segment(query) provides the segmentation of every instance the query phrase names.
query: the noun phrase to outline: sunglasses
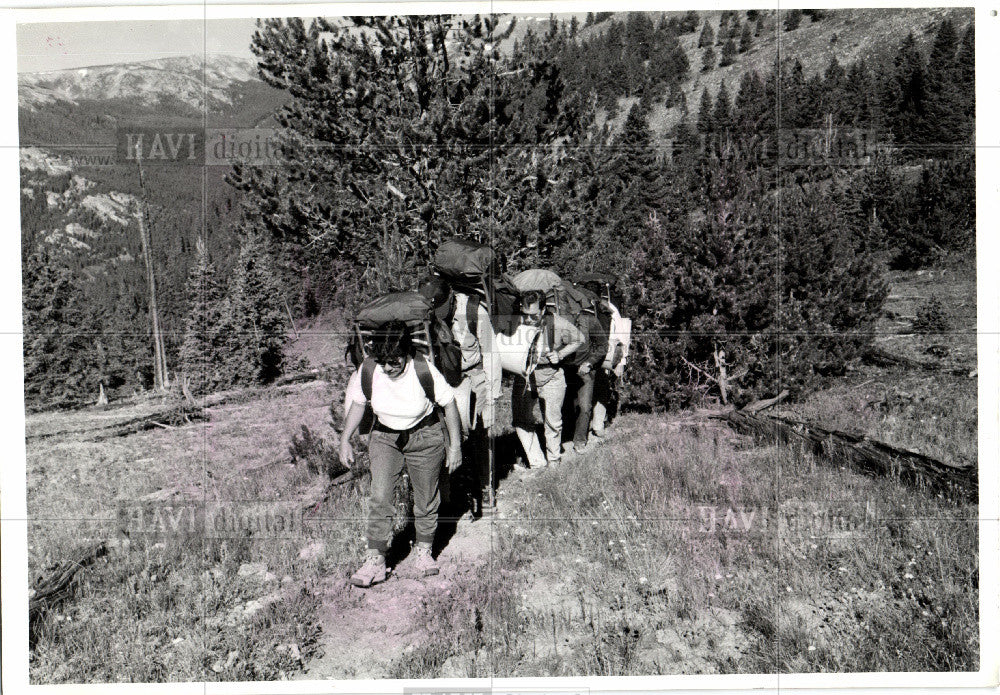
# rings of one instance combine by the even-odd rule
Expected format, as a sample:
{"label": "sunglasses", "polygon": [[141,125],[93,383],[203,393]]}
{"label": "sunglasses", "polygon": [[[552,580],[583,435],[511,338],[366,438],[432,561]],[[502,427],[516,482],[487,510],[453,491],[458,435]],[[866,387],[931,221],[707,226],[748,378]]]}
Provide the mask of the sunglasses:
{"label": "sunglasses", "polygon": [[401,356],[397,357],[384,360],[376,359],[376,363],[384,368],[400,369],[404,366],[406,360],[405,356]]}

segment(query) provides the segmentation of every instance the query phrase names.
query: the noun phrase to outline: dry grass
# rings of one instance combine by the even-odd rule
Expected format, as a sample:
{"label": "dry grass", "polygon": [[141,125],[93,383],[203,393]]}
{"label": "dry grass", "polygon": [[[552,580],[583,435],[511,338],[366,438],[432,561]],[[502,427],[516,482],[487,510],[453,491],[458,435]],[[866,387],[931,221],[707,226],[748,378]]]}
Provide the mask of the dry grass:
{"label": "dry grass", "polygon": [[[620,416],[609,442],[555,470],[503,479],[488,561],[455,575],[448,594],[429,591],[419,597],[402,635],[416,636],[387,667],[387,675],[402,677],[470,676],[623,675],[663,673],[968,670],[978,668],[978,511],[782,447],[757,446],[717,423],[700,426],[653,415]],[[304,425],[333,443],[330,402],[338,409],[343,385],[320,382],[249,394],[245,400],[209,409],[207,422],[92,442],[69,437],[32,438],[28,445],[29,569],[33,577],[90,539],[111,539],[110,554],[82,572],[74,598],[47,614],[30,665],[34,683],[280,679],[301,670],[317,651],[323,616],[339,601],[351,602],[343,581],[362,554],[363,480],[336,488],[324,504],[310,509],[290,531],[188,526],[184,514],[254,520],[298,508],[322,488],[323,477],[291,461],[287,446]],[[948,460],[976,461],[976,380],[933,372],[885,372],[866,367],[789,409],[789,414],[852,430]],[[907,274],[895,278],[894,290],[969,297],[970,275],[947,289]],[[166,486],[178,492],[164,502],[133,502]],[[59,427],[58,417],[46,413],[43,425]]]}

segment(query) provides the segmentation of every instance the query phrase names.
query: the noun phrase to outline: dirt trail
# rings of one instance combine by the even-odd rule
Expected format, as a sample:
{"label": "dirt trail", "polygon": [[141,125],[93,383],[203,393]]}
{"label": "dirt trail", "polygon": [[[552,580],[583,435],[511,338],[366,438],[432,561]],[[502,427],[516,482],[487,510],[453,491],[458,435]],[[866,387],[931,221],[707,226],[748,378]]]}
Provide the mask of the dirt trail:
{"label": "dirt trail", "polygon": [[322,627],[319,655],[308,662],[296,678],[314,680],[352,678],[388,678],[390,665],[402,656],[406,648],[420,643],[423,628],[419,620],[421,603],[434,596],[446,593],[474,574],[483,572],[489,563],[491,544],[491,522],[487,519],[473,522],[463,520],[458,523],[454,535],[438,556],[440,575],[418,579],[408,572],[409,558],[399,563],[385,582],[367,589],[350,586],[346,576],[330,577],[319,622]]}

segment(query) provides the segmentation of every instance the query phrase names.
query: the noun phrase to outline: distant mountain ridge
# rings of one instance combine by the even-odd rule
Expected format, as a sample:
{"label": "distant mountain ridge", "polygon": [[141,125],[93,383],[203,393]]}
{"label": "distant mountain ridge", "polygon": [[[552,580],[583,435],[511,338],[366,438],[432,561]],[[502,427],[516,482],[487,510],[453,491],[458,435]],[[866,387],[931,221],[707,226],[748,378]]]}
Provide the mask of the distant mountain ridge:
{"label": "distant mountain ridge", "polygon": [[170,57],[132,63],[112,64],[69,69],[20,74],[18,78],[19,107],[34,111],[60,100],[74,104],[82,100],[127,99],[150,105],[165,97],[173,97],[199,110],[205,105],[210,109],[234,105],[234,89],[245,83],[258,81],[255,60],[224,54],[211,54],[207,56],[194,55]]}

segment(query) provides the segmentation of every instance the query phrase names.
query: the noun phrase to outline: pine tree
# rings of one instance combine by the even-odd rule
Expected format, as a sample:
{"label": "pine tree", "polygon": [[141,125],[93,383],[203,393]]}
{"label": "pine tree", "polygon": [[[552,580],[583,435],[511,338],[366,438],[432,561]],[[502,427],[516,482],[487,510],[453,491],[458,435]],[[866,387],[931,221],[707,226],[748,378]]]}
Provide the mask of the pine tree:
{"label": "pine tree", "polygon": [[706,17],[697,45],[699,49],[714,44],[715,38],[715,34],[708,19]]}
{"label": "pine tree", "polygon": [[738,17],[737,17],[730,26],[727,36],[727,38],[732,39],[734,42],[739,40],[742,34],[743,25]]}
{"label": "pine tree", "polygon": [[757,135],[764,137],[773,136],[774,130],[773,117],[775,105],[767,97],[764,83],[756,71],[744,73],[734,103],[733,115],[734,127],[747,138]]}
{"label": "pine tree", "polygon": [[100,382],[100,367],[94,353],[94,338],[82,332],[97,328],[88,324],[80,304],[82,293],[71,272],[52,258],[42,247],[27,255],[22,267],[23,296],[22,300],[25,403],[31,409],[54,408],[78,405],[96,399]]}
{"label": "pine tree", "polygon": [[689,10],[685,14],[680,23],[680,29],[681,33],[691,33],[696,31],[698,23],[699,17],[697,12],[693,10]]}
{"label": "pine tree", "polygon": [[713,116],[713,103],[707,87],[703,89],[698,115],[697,127],[698,133],[709,133],[714,129]]}
{"label": "pine tree", "polygon": [[919,139],[924,143],[931,146],[957,143],[962,139],[963,131],[962,103],[963,97],[958,91],[958,76],[956,66],[959,39],[951,21],[945,19],[939,25],[927,64],[925,84],[926,88],[925,114],[919,134]]}
{"label": "pine tree", "polygon": [[703,52],[702,61],[702,72],[706,72],[714,69],[716,62],[716,55],[714,50],[711,46],[707,46]]}
{"label": "pine tree", "polygon": [[926,92],[924,63],[916,44],[914,36],[911,32],[903,41],[895,58],[891,91],[889,95],[890,109],[887,115],[896,141],[901,144],[911,144],[919,142],[925,115]]}
{"label": "pine tree", "polygon": [[847,100],[846,72],[833,55],[824,73],[823,77],[822,88],[820,92],[820,111],[823,115],[832,114],[836,124],[842,123],[845,116],[849,117],[850,113],[845,107]]}
{"label": "pine tree", "polygon": [[750,50],[752,46],[752,33],[748,22],[743,25],[740,37],[739,48],[739,53],[743,54]]}
{"label": "pine tree", "polygon": [[191,269],[187,286],[188,310],[184,339],[179,352],[181,369],[192,392],[200,393],[226,384],[229,380],[222,371],[226,363],[225,336],[221,334],[222,320],[221,306],[225,293],[217,278],[214,265],[211,261],[203,239],[198,238],[196,261]]}
{"label": "pine tree", "polygon": [[717,38],[717,45],[722,45],[725,40],[728,36],[728,30],[730,14],[730,11],[723,11],[720,16],[719,24],[716,36]]}
{"label": "pine tree", "polygon": [[281,374],[284,366],[283,348],[287,340],[288,326],[280,287],[277,282],[273,263],[263,235],[249,224],[248,231],[243,238],[224,307],[224,314],[220,321],[226,336],[226,375],[234,384],[255,384],[268,383]]}
{"label": "pine tree", "polygon": [[956,89],[958,96],[957,110],[961,117],[961,143],[970,144],[974,142],[975,132],[975,48],[974,23],[971,23],[963,35],[956,59],[955,71]]}
{"label": "pine tree", "polygon": [[721,67],[725,67],[731,65],[736,60],[737,50],[735,43],[731,37],[726,42],[723,48],[721,59],[719,65]]}
{"label": "pine tree", "polygon": [[724,132],[732,128],[732,111],[729,93],[725,83],[723,82],[716,96],[716,100],[712,115],[713,130],[720,132]]}
{"label": "pine tree", "polygon": [[798,9],[793,9],[785,12],[785,14],[783,22],[784,30],[788,32],[796,30],[800,26],[803,14],[802,10]]}

